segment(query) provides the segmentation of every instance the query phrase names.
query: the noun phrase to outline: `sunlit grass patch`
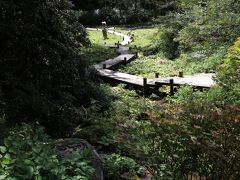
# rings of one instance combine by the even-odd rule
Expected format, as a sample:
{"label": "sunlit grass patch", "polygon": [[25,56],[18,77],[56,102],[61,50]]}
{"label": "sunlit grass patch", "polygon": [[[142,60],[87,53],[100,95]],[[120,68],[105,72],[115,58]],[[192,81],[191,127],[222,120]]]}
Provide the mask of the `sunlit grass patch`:
{"label": "sunlit grass patch", "polygon": [[[135,45],[142,48],[147,46],[151,45],[151,44],[154,40],[159,31],[159,29],[157,28],[140,28],[138,29],[134,29],[130,32],[133,34],[134,34],[134,41],[130,44],[133,46]],[[122,28],[116,28],[117,33],[118,32],[121,32],[125,34],[127,34],[130,29]]]}
{"label": "sunlit grass patch", "polygon": [[175,66],[173,61],[170,61],[164,58],[163,57],[161,54],[157,54],[159,55],[145,56],[141,56],[137,59],[133,61],[126,66],[121,66],[121,69],[118,70],[120,71],[136,75],[140,75],[144,77],[150,78],[154,78],[155,77],[155,73],[159,73],[160,76],[164,77],[168,76],[177,75],[179,69]]}
{"label": "sunlit grass patch", "polygon": [[[142,48],[148,46],[150,46],[155,39],[156,37],[159,33],[159,29],[154,27],[155,28],[145,28],[133,29],[132,28],[131,33],[134,34],[134,41],[129,45],[133,46],[135,45]],[[102,32],[98,31],[88,31],[90,41],[94,44],[105,44],[103,43],[109,44],[113,44],[119,42],[117,41],[121,42],[123,40],[122,37],[108,33],[108,38],[110,39],[104,40],[103,37]],[[125,34],[127,34],[130,30],[131,29],[123,28],[115,28],[115,31],[118,32]]]}
{"label": "sunlit grass patch", "polygon": [[121,42],[123,40],[122,37],[108,33],[108,38],[109,39],[105,40],[103,38],[102,32],[98,31],[88,31],[89,37],[90,40],[92,44],[113,44],[119,42],[117,41]]}

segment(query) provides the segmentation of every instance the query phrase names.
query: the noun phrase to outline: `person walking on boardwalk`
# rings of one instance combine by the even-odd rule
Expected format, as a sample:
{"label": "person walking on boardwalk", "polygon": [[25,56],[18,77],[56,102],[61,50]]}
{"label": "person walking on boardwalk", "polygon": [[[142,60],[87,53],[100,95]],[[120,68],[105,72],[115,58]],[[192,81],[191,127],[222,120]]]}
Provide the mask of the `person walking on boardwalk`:
{"label": "person walking on boardwalk", "polygon": [[107,26],[105,25],[107,25],[105,21],[103,21],[102,24],[102,31],[104,40],[108,39],[107,32]]}

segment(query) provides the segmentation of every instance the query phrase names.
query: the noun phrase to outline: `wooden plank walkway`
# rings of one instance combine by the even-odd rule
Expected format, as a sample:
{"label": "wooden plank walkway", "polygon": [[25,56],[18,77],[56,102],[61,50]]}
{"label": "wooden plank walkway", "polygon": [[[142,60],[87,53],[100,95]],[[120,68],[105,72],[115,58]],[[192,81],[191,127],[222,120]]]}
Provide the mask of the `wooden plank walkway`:
{"label": "wooden plank walkway", "polygon": [[121,54],[131,54],[130,49],[129,47],[125,46],[119,46],[117,50],[118,53]]}
{"label": "wooden plank walkway", "polygon": [[209,88],[215,85],[216,84],[214,81],[215,74],[213,73],[199,73],[201,74],[196,74],[191,76],[189,75],[182,77],[167,77],[157,78],[149,82],[151,84],[155,84],[159,86],[164,85],[170,85],[171,83],[171,78],[173,82],[173,85],[179,86],[182,85],[187,85],[197,87],[205,88]]}
{"label": "wooden plank walkway", "polygon": [[97,69],[112,69],[117,66],[123,64],[125,64],[129,62],[133,59],[134,59],[135,55],[133,54],[123,54],[116,57],[117,58],[107,60],[95,65],[94,67]]}
{"label": "wooden plank walkway", "polygon": [[107,69],[99,69],[98,71],[99,75],[104,76],[102,77],[108,78],[115,81],[122,83],[130,84],[131,85],[143,87],[144,85],[144,78],[139,76],[119,72]]}
{"label": "wooden plank walkway", "polygon": [[[102,46],[113,48],[117,48],[117,51],[120,55],[113,59],[109,59],[94,66],[100,76],[107,78],[113,81],[132,85],[137,86],[144,88],[151,87],[160,87],[164,85],[170,86],[170,94],[174,93],[173,92],[173,86],[189,85],[194,87],[203,88],[209,88],[217,84],[214,80],[215,74],[213,73],[204,73],[196,74],[191,76],[187,75],[183,77],[162,77],[151,79],[147,79],[140,76],[133,75],[110,70],[121,64],[126,64],[134,59],[135,55],[130,52],[130,48],[124,45],[131,42],[131,38],[126,35],[108,29],[108,33],[111,33],[123,37],[123,42],[116,44],[106,44]],[[102,29],[87,28],[87,30],[100,31]]]}
{"label": "wooden plank walkway", "polygon": [[118,48],[118,45],[114,44],[102,44],[101,46],[112,48]]}

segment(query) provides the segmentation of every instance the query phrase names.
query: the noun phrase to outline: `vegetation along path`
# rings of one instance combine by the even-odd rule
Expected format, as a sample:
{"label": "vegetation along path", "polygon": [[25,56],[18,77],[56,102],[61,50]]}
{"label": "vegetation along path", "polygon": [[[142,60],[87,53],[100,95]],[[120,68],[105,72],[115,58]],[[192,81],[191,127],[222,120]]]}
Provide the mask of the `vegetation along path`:
{"label": "vegetation along path", "polygon": [[[139,87],[146,88],[152,87],[156,89],[164,85],[170,86],[170,94],[173,94],[174,86],[189,85],[198,88],[209,88],[215,85],[214,79],[215,73],[201,73],[190,76],[183,76],[183,72],[180,72],[178,77],[159,77],[159,75],[157,72],[154,79],[147,79],[143,77],[119,72],[114,70],[118,66],[123,64],[125,65],[136,57],[136,54],[132,54],[129,47],[125,45],[129,44],[132,41],[130,37],[121,33],[117,32],[113,30],[109,30],[106,32],[113,34],[123,37],[123,41],[115,44],[106,44],[102,45],[112,48],[117,48],[120,55],[113,59],[109,59],[100,63],[99,63],[94,66],[97,71],[101,77],[109,79],[115,82],[119,82]],[[88,31],[101,31],[101,29],[95,28],[87,28]]]}

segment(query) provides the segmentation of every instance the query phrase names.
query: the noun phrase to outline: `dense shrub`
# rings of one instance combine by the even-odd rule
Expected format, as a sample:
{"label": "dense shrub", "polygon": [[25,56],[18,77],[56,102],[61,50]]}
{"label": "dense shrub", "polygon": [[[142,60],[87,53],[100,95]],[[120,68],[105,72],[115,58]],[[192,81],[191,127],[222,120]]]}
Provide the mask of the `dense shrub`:
{"label": "dense shrub", "polygon": [[238,39],[232,47],[230,47],[229,52],[224,63],[219,67],[219,69],[217,77],[218,82],[221,88],[222,88],[226,98],[225,101],[227,102],[239,104],[240,102],[240,55],[240,38],[238,38]]}
{"label": "dense shrub", "polygon": [[206,102],[204,93],[199,92],[195,95],[190,88],[186,88],[181,92],[182,98],[176,103],[181,103],[181,107],[175,109],[171,107],[166,112],[164,107],[155,107],[152,111],[152,117],[149,121],[129,120],[124,124],[122,143],[127,144],[121,146],[125,151],[138,158],[148,165],[155,169],[155,175],[156,179],[186,179],[191,176],[213,179],[217,177],[219,179],[229,177],[238,179],[240,174],[239,167],[239,154],[237,149],[239,149],[239,118],[238,111],[233,109],[221,109],[221,113],[219,113],[219,108]]}
{"label": "dense shrub", "polygon": [[76,8],[85,11],[80,18],[80,21],[85,25],[99,25],[103,21],[107,21],[108,24],[132,24],[145,22],[150,21],[157,16],[163,15],[170,11],[174,10],[174,3],[172,2],[155,1],[139,0],[130,0],[126,1],[126,0],[121,1],[113,0],[112,1],[106,0],[99,0],[92,2],[92,0],[86,0],[80,1],[72,0],[76,6]]}
{"label": "dense shrub", "polygon": [[5,0],[1,2],[0,17],[0,49],[0,69],[1,73],[0,80],[0,108],[1,118],[4,114],[6,121],[16,123],[23,121],[37,121],[47,127],[47,131],[55,135],[69,135],[75,124],[81,124],[84,113],[84,107],[91,106],[91,99],[101,101],[102,95],[101,91],[97,96],[95,89],[99,90],[97,86],[90,81],[87,75],[87,64],[80,52],[82,47],[90,43],[84,28],[79,22],[76,13],[71,10],[72,6],[70,2],[66,0],[54,1],[30,1],[25,0],[21,1],[9,1]]}
{"label": "dense shrub", "polygon": [[[207,2],[192,1],[180,0],[178,4],[182,11],[183,16],[188,17],[188,23],[183,27],[179,33],[177,40],[179,41],[180,45],[183,50],[190,49],[195,46],[199,44],[204,45],[205,42],[217,43],[217,44],[226,42],[230,43],[234,41],[238,37],[238,33],[240,28],[239,23],[240,25],[239,11],[240,3],[236,1],[232,0],[220,1],[216,0],[206,1]],[[182,20],[176,18],[177,21]],[[183,21],[187,20],[183,17]]]}
{"label": "dense shrub", "polygon": [[3,146],[0,146],[0,179],[16,179],[20,180],[41,179],[60,179],[58,180],[67,179],[86,180],[90,179],[93,175],[95,170],[91,165],[89,158],[89,153],[81,153],[77,152],[63,160],[59,160],[56,153],[53,149],[50,144],[50,140],[47,135],[45,135],[42,127],[36,126],[32,126],[24,124],[24,125],[17,127],[11,132],[9,136],[5,138]]}
{"label": "dense shrub", "polygon": [[166,29],[167,30],[163,30],[159,39],[157,42],[154,43],[158,45],[156,45],[163,54],[166,58],[171,59],[171,60],[177,58],[179,56],[179,52],[178,47],[179,45],[177,41],[175,41],[176,34],[176,30]]}
{"label": "dense shrub", "polygon": [[123,173],[128,173],[129,178],[134,177],[140,170],[140,166],[132,159],[128,157],[122,156],[118,154],[112,154],[105,159],[103,163],[105,172],[106,174],[106,178],[115,180],[120,179],[121,179],[121,175],[125,174]]}

